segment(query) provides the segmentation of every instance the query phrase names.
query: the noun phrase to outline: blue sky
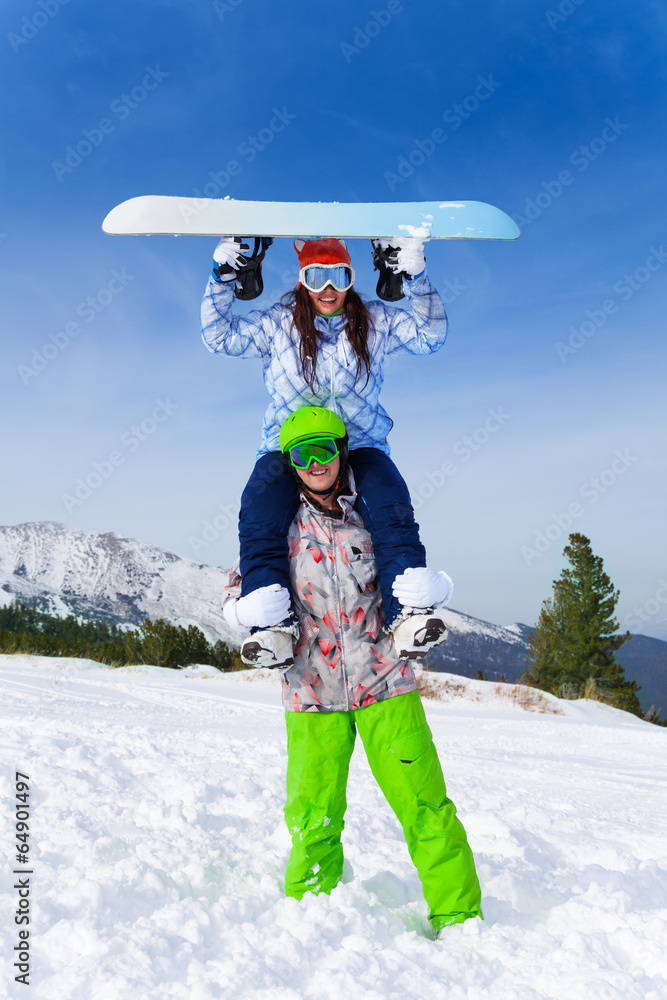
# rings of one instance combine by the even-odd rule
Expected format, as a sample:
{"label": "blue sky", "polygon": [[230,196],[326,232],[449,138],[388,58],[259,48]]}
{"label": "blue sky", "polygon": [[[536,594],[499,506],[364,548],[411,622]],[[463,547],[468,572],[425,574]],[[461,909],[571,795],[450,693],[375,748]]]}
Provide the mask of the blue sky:
{"label": "blue sky", "polygon": [[[392,454],[412,490],[431,566],[448,569],[456,583],[455,608],[495,622],[534,622],[562,567],[568,531],[586,534],[620,592],[620,624],[667,639],[667,551],[665,525],[665,296],[667,265],[665,130],[667,6],[664,2],[457,3],[420,0],[326,5],[298,2],[118,2],[113,5],[14,0],[3,5],[2,265],[2,524],[51,519],[94,531],[117,531],[211,564],[228,565],[236,552],[235,505],[252,466],[266,400],[259,363],[212,357],[199,340],[198,313],[215,239],[194,237],[108,237],[99,228],[111,206],[134,195],[216,193],[245,199],[347,201],[474,199],[494,203],[519,220],[523,236],[515,243],[439,241],[426,246],[429,274],[446,299],[452,329],[446,346],[432,358],[407,358],[388,367],[382,401],[393,418]],[[289,240],[272,246],[264,269],[267,307],[294,282],[296,258]],[[369,243],[350,245],[361,293],[375,294]],[[396,180],[399,164],[427,142],[437,127],[447,136],[406,179]],[[90,476],[97,486],[75,505],[66,500]],[[241,165],[233,178],[225,175],[230,159]],[[284,128],[270,132],[279,112]]]}

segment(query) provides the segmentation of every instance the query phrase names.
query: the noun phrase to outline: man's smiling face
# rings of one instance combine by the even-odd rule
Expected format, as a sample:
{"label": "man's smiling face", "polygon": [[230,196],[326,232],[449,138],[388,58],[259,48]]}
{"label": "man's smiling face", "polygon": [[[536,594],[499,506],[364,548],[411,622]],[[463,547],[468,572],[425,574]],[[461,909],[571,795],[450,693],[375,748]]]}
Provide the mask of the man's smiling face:
{"label": "man's smiling face", "polygon": [[329,489],[333,490],[340,471],[340,455],[336,455],[331,462],[324,465],[313,461],[307,470],[296,468],[295,471],[305,487],[320,491]]}

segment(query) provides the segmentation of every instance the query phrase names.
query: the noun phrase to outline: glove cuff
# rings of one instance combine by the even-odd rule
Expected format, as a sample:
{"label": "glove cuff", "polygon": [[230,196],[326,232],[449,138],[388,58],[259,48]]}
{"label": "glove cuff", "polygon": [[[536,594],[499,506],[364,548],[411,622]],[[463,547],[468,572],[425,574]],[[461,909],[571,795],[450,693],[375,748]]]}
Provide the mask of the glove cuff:
{"label": "glove cuff", "polygon": [[215,260],[213,261],[212,276],[214,280],[220,283],[225,283],[235,279],[237,271],[227,263],[220,264]]}
{"label": "glove cuff", "polygon": [[444,598],[434,604],[434,608],[443,608],[449,604],[453,595],[454,585],[450,576],[444,571],[438,571],[438,575],[441,577],[446,588],[446,593]]}
{"label": "glove cuff", "polygon": [[236,598],[229,598],[223,606],[223,616],[228,624],[234,632],[246,634],[250,632],[249,628],[241,623],[238,618],[236,608],[238,601]]}

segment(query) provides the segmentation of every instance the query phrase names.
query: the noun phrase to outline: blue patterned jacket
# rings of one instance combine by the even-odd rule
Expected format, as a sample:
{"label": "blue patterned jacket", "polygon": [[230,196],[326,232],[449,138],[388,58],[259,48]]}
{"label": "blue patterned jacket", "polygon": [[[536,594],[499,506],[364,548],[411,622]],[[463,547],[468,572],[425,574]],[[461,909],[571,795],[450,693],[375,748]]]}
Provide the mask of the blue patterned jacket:
{"label": "blue patterned jacket", "polygon": [[313,392],[301,374],[296,331],[291,332],[292,310],[279,303],[265,310],[254,310],[243,316],[233,316],[234,283],[209,279],[201,309],[201,324],[204,343],[211,352],[262,360],[264,381],[271,400],[264,418],[261,443],[256,457],[279,449],[279,432],[283,421],[299,407],[312,404],[328,407],[338,413],[348,429],[350,448],[375,447],[389,455],[387,437],[393,422],[378,401],[384,378],[384,359],[395,354],[428,355],[438,350],[446,340],[447,319],[442,301],[425,273],[402,284],[413,313],[387,305],[378,300],[367,303],[375,332],[368,335],[371,364],[369,382],[364,374],[356,381],[356,358],[345,332],[346,321],[343,315],[316,318],[316,326],[321,336],[317,365],[317,382]]}

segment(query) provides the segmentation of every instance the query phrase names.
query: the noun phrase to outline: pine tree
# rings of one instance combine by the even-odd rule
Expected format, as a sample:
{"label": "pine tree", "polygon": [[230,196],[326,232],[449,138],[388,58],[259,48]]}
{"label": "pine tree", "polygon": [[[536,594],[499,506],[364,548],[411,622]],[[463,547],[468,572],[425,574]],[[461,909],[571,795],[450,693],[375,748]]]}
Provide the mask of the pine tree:
{"label": "pine tree", "polygon": [[194,626],[175,626],[161,619],[154,622],[146,619],[140,629],[123,629],[116,625],[94,620],[82,621],[71,615],[63,618],[43,613],[20,603],[14,603],[0,609],[0,652],[89,658],[111,665],[146,663],[175,668],[197,663],[211,665],[222,671],[246,669],[238,653],[219,640],[215,645],[209,644],[201,630]]}
{"label": "pine tree", "polygon": [[626,680],[623,669],[615,660],[614,653],[631,638],[630,633],[617,634],[618,626],[614,613],[619,597],[603,567],[603,559],[593,554],[589,539],[580,534],[571,534],[564,553],[570,564],[554,584],[553,598],[544,601],[536,628],[529,638],[528,667],[522,678],[524,682],[561,696],[574,697],[596,697],[643,717],[643,713],[636,693],[639,688],[636,682]]}

